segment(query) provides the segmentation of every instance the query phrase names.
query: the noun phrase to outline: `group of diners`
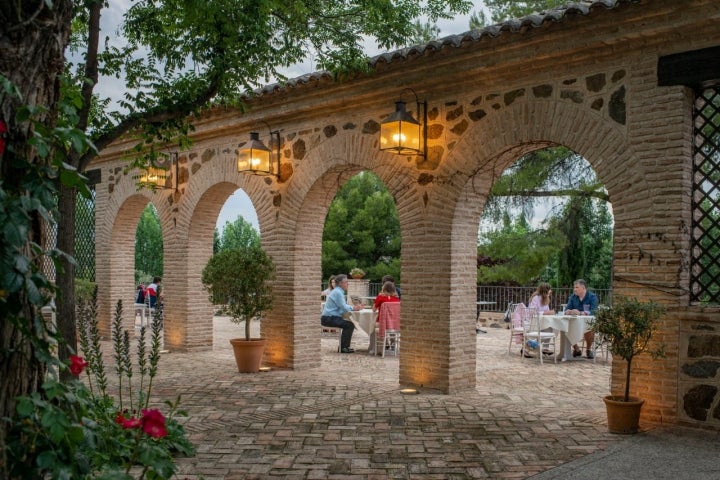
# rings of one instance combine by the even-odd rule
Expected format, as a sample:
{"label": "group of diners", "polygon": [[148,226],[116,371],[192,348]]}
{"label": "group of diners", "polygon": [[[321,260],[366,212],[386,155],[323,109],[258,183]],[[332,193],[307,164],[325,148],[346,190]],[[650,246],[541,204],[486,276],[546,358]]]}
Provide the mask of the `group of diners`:
{"label": "group of diners", "polygon": [[[588,290],[586,281],[583,279],[578,279],[573,282],[573,291],[564,307],[562,313],[566,315],[595,315],[598,305],[598,299],[596,295]],[[537,309],[538,312],[543,315],[555,315],[557,312],[550,307],[552,292],[551,286],[547,283],[540,283],[535,291],[531,296],[528,307]],[[594,341],[594,332],[588,331],[584,333],[585,344],[587,345],[586,354],[587,358],[592,359],[595,353],[591,347]],[[576,357],[582,356],[582,351],[576,343],[573,347],[573,356]]]}
{"label": "group of diners", "polygon": [[[355,326],[353,322],[344,318],[345,313],[362,310],[364,306],[361,301],[355,302],[351,305],[346,301],[349,281],[347,275],[343,274],[331,276],[328,282],[328,288],[320,294],[325,297],[325,302],[321,316],[321,325],[325,327],[338,328],[342,330],[340,342],[340,353],[354,353],[351,343]],[[374,312],[379,312],[382,304],[386,302],[400,302],[400,290],[395,284],[393,276],[387,275],[382,278],[382,290],[375,298],[372,308]]]}

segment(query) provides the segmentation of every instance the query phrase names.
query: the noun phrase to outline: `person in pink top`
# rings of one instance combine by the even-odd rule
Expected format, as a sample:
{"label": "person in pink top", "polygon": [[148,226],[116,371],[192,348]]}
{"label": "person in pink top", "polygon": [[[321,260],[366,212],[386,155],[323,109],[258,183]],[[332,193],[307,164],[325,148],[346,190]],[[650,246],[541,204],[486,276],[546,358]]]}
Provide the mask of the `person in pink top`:
{"label": "person in pink top", "polygon": [[547,315],[555,315],[555,310],[551,309],[550,306],[552,292],[551,287],[548,283],[540,283],[535,291],[532,295],[528,307],[531,308],[536,308],[540,314]]}

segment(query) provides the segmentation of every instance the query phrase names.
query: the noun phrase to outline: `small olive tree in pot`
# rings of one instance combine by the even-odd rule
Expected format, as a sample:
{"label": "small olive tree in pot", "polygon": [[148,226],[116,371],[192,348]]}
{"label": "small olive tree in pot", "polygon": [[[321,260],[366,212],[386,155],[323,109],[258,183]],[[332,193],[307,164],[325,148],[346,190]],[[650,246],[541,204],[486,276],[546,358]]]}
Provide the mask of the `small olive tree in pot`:
{"label": "small olive tree in pot", "polygon": [[[272,260],[260,246],[246,246],[235,249],[223,250],[212,256],[203,271],[201,280],[204,288],[209,292],[210,301],[218,305],[220,314],[230,316],[234,323],[245,323],[245,339],[231,339],[239,371],[243,373],[253,373],[259,370],[266,339],[251,339],[251,321],[273,307],[273,297],[270,282],[274,277],[275,269]],[[245,352],[249,348],[253,352]]]}
{"label": "small olive tree in pot", "polygon": [[609,431],[613,433],[634,433],[638,431],[640,411],[644,400],[630,396],[631,367],[634,357],[642,353],[649,353],[653,358],[664,357],[664,346],[660,345],[653,348],[650,341],[657,328],[657,322],[665,313],[664,307],[654,302],[641,302],[634,298],[615,296],[612,306],[602,306],[598,307],[593,329],[608,346],[614,357],[622,358],[626,363],[626,374],[623,396],[606,396],[604,400],[607,406]]}

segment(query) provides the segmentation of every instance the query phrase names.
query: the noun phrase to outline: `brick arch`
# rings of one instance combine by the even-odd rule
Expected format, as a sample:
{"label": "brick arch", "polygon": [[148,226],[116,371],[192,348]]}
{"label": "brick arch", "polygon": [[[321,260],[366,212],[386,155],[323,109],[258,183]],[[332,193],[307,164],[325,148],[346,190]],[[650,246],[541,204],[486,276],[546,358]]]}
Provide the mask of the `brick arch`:
{"label": "brick arch", "polygon": [[566,102],[539,100],[520,103],[490,114],[470,128],[449,154],[442,167],[443,173],[459,171],[468,176],[479,175],[495,179],[523,154],[546,147],[563,145],[586,158],[608,190],[611,199],[618,189],[623,189],[628,181],[645,182],[641,169],[624,170],[620,179],[617,175],[619,167],[633,164],[633,150],[621,128],[610,120],[605,119],[587,107],[583,108]]}
{"label": "brick arch", "polygon": [[234,159],[222,155],[202,164],[201,168],[190,177],[186,190],[186,194],[173,209],[171,225],[174,234],[168,236],[165,252],[166,274],[164,281],[166,287],[165,330],[165,342],[168,347],[183,350],[204,349],[212,346],[212,326],[213,308],[201,283],[202,270],[213,253],[213,236],[218,216],[227,199],[238,189],[242,188],[249,197],[257,213],[262,237],[268,223],[271,211],[271,203],[265,177],[242,174],[236,171]]}
{"label": "brick arch", "polygon": [[276,261],[278,268],[282,273],[276,281],[276,303],[262,329],[269,339],[265,360],[274,365],[297,368],[317,366],[319,359],[316,353],[320,346],[320,339],[317,333],[319,324],[318,287],[321,283],[321,253],[324,222],[329,206],[341,185],[360,171],[371,171],[380,178],[393,196],[398,209],[401,230],[410,217],[408,205],[417,205],[413,195],[407,195],[408,186],[416,183],[413,172],[406,161],[398,161],[399,157],[379,152],[376,137],[355,132],[345,132],[321,142],[308,151],[283,189],[284,196],[269,238],[283,238],[283,242],[264,244]]}
{"label": "brick arch", "polygon": [[135,262],[135,238],[137,226],[140,216],[148,203],[153,203],[158,211],[163,235],[167,233],[167,221],[163,222],[162,205],[164,204],[162,190],[155,193],[147,189],[138,190],[130,174],[126,174],[118,181],[102,210],[97,212],[97,216],[104,221],[97,222],[96,241],[96,257],[99,261],[97,265],[98,301],[98,318],[104,335],[110,336],[110,326],[115,310],[116,301],[122,298],[124,307],[123,320],[123,328],[134,332],[134,312],[132,308],[135,290],[134,270]]}

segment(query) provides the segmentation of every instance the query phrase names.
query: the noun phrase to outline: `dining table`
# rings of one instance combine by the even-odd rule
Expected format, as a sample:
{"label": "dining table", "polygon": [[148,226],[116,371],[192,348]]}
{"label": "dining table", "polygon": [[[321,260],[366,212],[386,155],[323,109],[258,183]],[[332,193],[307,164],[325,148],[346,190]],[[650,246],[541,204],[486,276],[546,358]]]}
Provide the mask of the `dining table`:
{"label": "dining table", "polygon": [[373,312],[372,308],[366,308],[350,312],[350,316],[349,320],[353,322],[355,326],[364,332],[369,336],[370,340],[368,351],[370,353],[374,351],[375,347],[375,336],[376,338],[375,330],[377,318],[377,312]]}
{"label": "dining table", "polygon": [[586,331],[590,330],[592,324],[595,318],[593,315],[576,315],[559,314],[555,315],[541,315],[539,321],[539,326],[540,330],[551,328],[554,331],[560,333],[561,356],[562,361],[580,360],[584,357],[573,357],[572,352],[572,346],[581,342]]}

